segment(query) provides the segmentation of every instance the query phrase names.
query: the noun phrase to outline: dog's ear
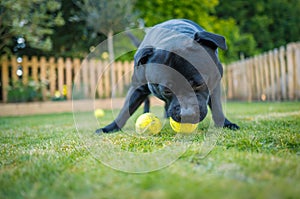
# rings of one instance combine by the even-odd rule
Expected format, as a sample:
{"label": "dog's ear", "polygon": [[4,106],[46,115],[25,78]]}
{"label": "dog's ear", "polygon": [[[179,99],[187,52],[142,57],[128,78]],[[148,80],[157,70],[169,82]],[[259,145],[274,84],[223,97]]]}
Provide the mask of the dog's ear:
{"label": "dog's ear", "polygon": [[137,66],[142,65],[146,63],[147,63],[147,62],[149,58],[153,53],[153,47],[144,47],[146,48],[138,49],[138,50],[134,56],[134,65]]}
{"label": "dog's ear", "polygon": [[194,34],[194,40],[201,44],[209,46],[213,48],[217,48],[218,47],[224,50],[227,50],[227,47],[225,39],[223,36],[219,35],[204,31],[200,31]]}

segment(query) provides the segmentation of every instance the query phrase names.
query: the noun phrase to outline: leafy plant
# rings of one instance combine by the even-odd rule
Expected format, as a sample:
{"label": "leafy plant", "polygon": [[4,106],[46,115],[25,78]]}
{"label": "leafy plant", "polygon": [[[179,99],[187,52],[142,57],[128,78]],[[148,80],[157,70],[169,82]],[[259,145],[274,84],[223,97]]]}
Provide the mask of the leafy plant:
{"label": "leafy plant", "polygon": [[21,81],[17,81],[15,82],[10,86],[8,88],[8,102],[16,103],[17,102],[26,102],[37,101],[41,101],[43,100],[42,89],[46,86],[45,83],[38,83],[32,80],[31,80],[27,83],[29,84],[25,84]]}

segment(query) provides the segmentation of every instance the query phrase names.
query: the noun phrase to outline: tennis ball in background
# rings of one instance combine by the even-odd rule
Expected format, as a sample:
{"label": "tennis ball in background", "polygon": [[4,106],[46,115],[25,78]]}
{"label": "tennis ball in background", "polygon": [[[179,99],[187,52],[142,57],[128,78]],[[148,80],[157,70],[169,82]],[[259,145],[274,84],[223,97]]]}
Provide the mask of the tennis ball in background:
{"label": "tennis ball in background", "polygon": [[104,116],[105,115],[104,110],[100,109],[96,109],[94,112],[94,114],[96,118],[100,118]]}
{"label": "tennis ball in background", "polygon": [[170,117],[170,125],[173,130],[178,133],[191,133],[197,128],[198,124],[197,122],[197,124],[187,123],[181,123],[177,122]]}
{"label": "tennis ball in background", "polygon": [[142,134],[149,134],[153,135],[157,134],[161,131],[162,127],[162,124],[160,120],[157,116],[152,113],[144,113],[137,118],[135,126],[136,130],[137,133]]}

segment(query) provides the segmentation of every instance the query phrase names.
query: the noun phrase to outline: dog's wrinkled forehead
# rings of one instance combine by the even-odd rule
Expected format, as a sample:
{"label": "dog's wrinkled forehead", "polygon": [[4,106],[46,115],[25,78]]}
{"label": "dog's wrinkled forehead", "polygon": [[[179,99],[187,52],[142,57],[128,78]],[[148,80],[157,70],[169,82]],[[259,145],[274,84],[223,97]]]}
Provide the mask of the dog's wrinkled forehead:
{"label": "dog's wrinkled forehead", "polygon": [[188,93],[193,92],[193,88],[197,86],[205,84],[205,82],[200,75],[191,71],[186,70],[186,72],[182,72],[178,71],[171,67],[162,64],[152,63],[148,63],[146,68],[145,66],[146,73],[145,71],[145,77],[148,85],[163,86],[160,88],[167,88],[171,90],[173,94],[181,95],[185,93]]}
{"label": "dog's wrinkled forehead", "polygon": [[[189,62],[175,53],[173,52],[166,51],[164,50],[156,49],[152,56],[150,56],[147,63],[149,64],[159,64],[164,65],[169,67],[160,70],[169,70],[167,71],[162,72],[162,75],[166,75],[166,73],[173,73],[170,71],[175,70],[182,75],[188,80],[192,78],[194,78],[194,76],[201,76],[196,68]],[[153,67],[153,65],[152,66],[149,67]]]}

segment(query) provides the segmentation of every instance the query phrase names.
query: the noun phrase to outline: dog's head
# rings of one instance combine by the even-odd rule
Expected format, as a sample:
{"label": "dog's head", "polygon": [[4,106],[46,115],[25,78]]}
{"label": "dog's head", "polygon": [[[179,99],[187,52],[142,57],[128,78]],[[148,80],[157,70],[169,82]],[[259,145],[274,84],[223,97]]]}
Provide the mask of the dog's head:
{"label": "dog's head", "polygon": [[[148,84],[149,90],[157,97],[165,101],[167,115],[171,117],[177,122],[192,123],[197,123],[203,120],[207,114],[207,104],[210,93],[214,89],[209,87],[209,77],[204,77],[211,74],[220,73],[215,77],[221,77],[223,72],[222,66],[218,58],[217,48],[219,47],[223,49],[227,49],[224,37],[203,31],[195,34],[193,40],[193,45],[201,46],[202,50],[199,55],[194,53],[193,60],[182,56],[180,53],[176,53],[176,49],[171,51],[155,47],[157,46],[149,46],[139,49],[135,56],[135,69],[133,81],[143,82]],[[205,64],[200,66],[190,63],[195,60],[195,56],[199,56],[199,62]],[[213,65],[215,72],[210,72],[206,73],[201,71],[209,71],[211,66]],[[216,81],[220,81],[220,78],[210,78]],[[187,51],[192,48],[187,47]],[[206,66],[207,62],[211,63]]]}

